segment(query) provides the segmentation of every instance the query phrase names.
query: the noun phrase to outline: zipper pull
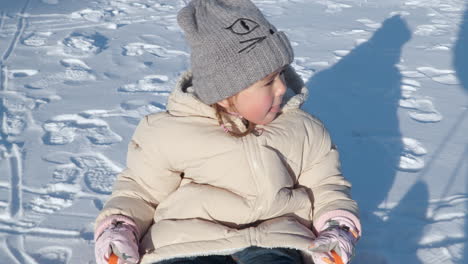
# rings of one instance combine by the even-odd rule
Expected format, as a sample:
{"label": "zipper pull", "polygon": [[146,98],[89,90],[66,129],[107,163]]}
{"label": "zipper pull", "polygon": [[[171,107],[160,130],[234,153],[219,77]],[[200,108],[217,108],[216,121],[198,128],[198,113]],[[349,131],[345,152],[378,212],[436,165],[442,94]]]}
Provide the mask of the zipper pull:
{"label": "zipper pull", "polygon": [[112,252],[109,258],[108,263],[109,264],[118,264],[118,257],[113,253]]}

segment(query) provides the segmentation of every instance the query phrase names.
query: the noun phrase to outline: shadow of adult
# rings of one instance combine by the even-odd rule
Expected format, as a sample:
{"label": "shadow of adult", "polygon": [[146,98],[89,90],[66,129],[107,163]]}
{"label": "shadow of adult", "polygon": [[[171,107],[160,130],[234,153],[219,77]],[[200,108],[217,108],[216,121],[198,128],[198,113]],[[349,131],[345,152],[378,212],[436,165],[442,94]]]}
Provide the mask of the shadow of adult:
{"label": "shadow of adult", "polygon": [[396,66],[400,59],[402,46],[410,39],[411,34],[404,20],[399,16],[393,16],[385,21],[370,39],[357,47],[330,68],[315,74],[307,83],[310,93],[308,101],[304,108],[322,120],[330,132],[335,143],[340,151],[343,170],[344,174],[354,183],[353,194],[363,210],[373,210],[383,201],[392,185],[403,147],[397,114],[398,103],[401,96],[401,81],[402,77]]}
{"label": "shadow of adult", "polygon": [[[410,189],[400,201],[397,206],[391,209],[383,223],[384,227],[376,228],[372,229],[371,239],[367,238],[372,244],[372,249],[364,252],[358,251],[353,263],[366,264],[412,263],[419,264],[424,263],[417,257],[416,253],[420,246],[420,241],[423,235],[424,231],[423,227],[427,225],[426,218],[429,202],[429,192],[427,184],[421,181],[417,181]],[[373,227],[372,222],[369,226]]]}
{"label": "shadow of adult", "polygon": [[391,256],[386,257],[391,258],[393,263],[410,263],[414,264],[423,263],[415,254],[420,247],[420,242],[424,232],[423,227],[427,225],[427,213],[429,205],[429,190],[427,185],[424,181],[419,181],[414,184],[400,201],[398,205],[391,210],[385,222],[385,228],[381,229],[382,234],[381,237],[385,237],[385,241],[380,241],[380,246],[385,248],[387,252],[391,252]]}
{"label": "shadow of adult", "polygon": [[23,10],[24,10],[24,7],[28,4],[28,0],[19,0],[15,1],[1,1],[0,6],[0,16],[2,13],[9,16],[13,16]]}
{"label": "shadow of adult", "polygon": [[[462,20],[459,26],[458,34],[453,51],[453,65],[456,72],[456,75],[460,83],[461,88],[468,94],[468,4],[467,2],[465,9]],[[468,161],[468,144],[466,144],[465,149],[465,156],[460,157],[459,164],[466,164]],[[468,248],[465,243],[463,254],[462,258],[460,263],[467,263],[468,259]],[[464,229],[465,240],[467,240],[468,234],[468,217],[465,217],[465,231]],[[460,119],[463,120],[467,117],[468,113],[468,108],[466,108]],[[465,205],[465,209],[468,210],[468,201]],[[468,192],[467,188],[464,192]],[[456,169],[459,170],[458,166]]]}
{"label": "shadow of adult", "polygon": [[453,51],[454,51],[453,58],[453,62],[454,68],[456,72],[456,75],[460,83],[462,88],[468,93],[468,3],[463,16],[463,19],[459,27],[458,35]]}
{"label": "shadow of adult", "polygon": [[[359,204],[363,226],[372,225],[372,228],[384,228],[384,223],[375,217],[373,213],[378,210],[378,206],[385,200],[393,184],[403,150],[403,145],[397,112],[401,95],[401,81],[402,77],[396,65],[400,62],[401,52],[404,44],[410,40],[411,33],[406,23],[401,16],[396,15],[385,20],[382,25],[367,42],[361,44],[331,67],[315,74],[306,84],[310,92],[309,99],[303,108],[321,119],[328,129],[340,153],[343,173],[353,184],[353,196]],[[380,256],[368,256],[363,263],[386,263],[386,259],[378,259]],[[363,248],[373,248],[370,236],[367,241],[363,239]]]}

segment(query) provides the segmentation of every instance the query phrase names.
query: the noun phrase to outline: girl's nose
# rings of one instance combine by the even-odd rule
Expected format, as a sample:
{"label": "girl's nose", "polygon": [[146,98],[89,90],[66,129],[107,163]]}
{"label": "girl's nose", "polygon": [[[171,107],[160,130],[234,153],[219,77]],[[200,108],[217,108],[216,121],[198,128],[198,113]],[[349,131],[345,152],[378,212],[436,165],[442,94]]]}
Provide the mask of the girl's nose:
{"label": "girl's nose", "polygon": [[285,94],[287,88],[284,81],[284,78],[280,78],[276,87],[276,92],[277,96],[281,96]]}

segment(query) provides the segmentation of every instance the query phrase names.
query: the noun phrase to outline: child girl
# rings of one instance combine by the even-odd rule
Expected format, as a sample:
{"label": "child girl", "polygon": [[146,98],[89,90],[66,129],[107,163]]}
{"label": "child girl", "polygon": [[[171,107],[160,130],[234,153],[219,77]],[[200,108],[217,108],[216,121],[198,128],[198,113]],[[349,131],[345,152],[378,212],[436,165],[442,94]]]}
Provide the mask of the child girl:
{"label": "child girl", "polygon": [[286,36],[267,21],[257,7],[249,0],[193,0],[178,13],[178,21],[191,48],[191,70],[181,76],[167,103],[167,111],[146,116],[137,127],[129,146],[126,169],[119,175],[110,198],[96,220],[95,239],[95,256],[98,264],[105,264],[112,252],[118,256],[120,263],[155,263],[162,264],[185,263],[313,263],[317,264],[348,263],[361,232],[357,206],[350,196],[350,183],[341,175],[338,154],[324,126],[316,119],[299,108],[307,96],[307,89],[289,64],[293,61],[293,51]]}

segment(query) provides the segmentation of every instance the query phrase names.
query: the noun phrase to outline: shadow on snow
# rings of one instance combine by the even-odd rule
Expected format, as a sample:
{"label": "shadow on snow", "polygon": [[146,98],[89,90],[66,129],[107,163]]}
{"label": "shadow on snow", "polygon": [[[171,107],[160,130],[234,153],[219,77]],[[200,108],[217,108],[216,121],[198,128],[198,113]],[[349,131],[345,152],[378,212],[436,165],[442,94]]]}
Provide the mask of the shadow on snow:
{"label": "shadow on snow", "polygon": [[[459,26],[458,34],[453,51],[453,65],[456,72],[456,75],[460,83],[461,88],[468,94],[468,4],[466,4],[465,9],[462,20]],[[466,171],[464,174],[468,176],[468,143],[465,143],[465,149],[464,154],[460,157],[456,167],[451,178],[455,175],[463,175],[462,171],[464,166]],[[467,243],[465,242],[460,263],[467,263],[468,259],[468,250]],[[464,224],[464,237],[467,242],[468,230],[468,219],[465,215]],[[465,108],[464,113],[462,114],[460,122],[468,116],[468,108]],[[465,211],[468,210],[468,202],[465,202]],[[467,192],[468,188],[464,191]]]}
{"label": "shadow on snow", "polygon": [[[353,196],[361,207],[361,218],[364,229],[364,236],[357,250],[356,263],[421,263],[414,252],[392,252],[391,256],[384,256],[393,242],[384,239],[393,237],[392,232],[411,236],[411,240],[402,243],[414,249],[422,235],[422,225],[408,227],[396,224],[395,214],[400,214],[396,208],[386,214],[387,218],[376,217],[375,213],[381,211],[379,207],[385,200],[394,182],[395,177],[404,148],[397,113],[401,96],[401,84],[402,76],[396,66],[400,61],[402,46],[411,39],[411,33],[405,21],[398,15],[387,19],[368,41],[358,46],[331,67],[312,76],[307,83],[310,93],[309,99],[303,108],[316,116],[324,122],[340,152],[344,175],[353,183]],[[427,187],[424,183],[418,183],[408,192],[406,200],[419,195],[416,212],[409,212],[411,219],[424,217],[428,202]],[[390,258],[396,256],[405,258],[396,260]],[[397,246],[394,250],[402,250],[402,245]],[[387,228],[393,222],[392,229]]]}

